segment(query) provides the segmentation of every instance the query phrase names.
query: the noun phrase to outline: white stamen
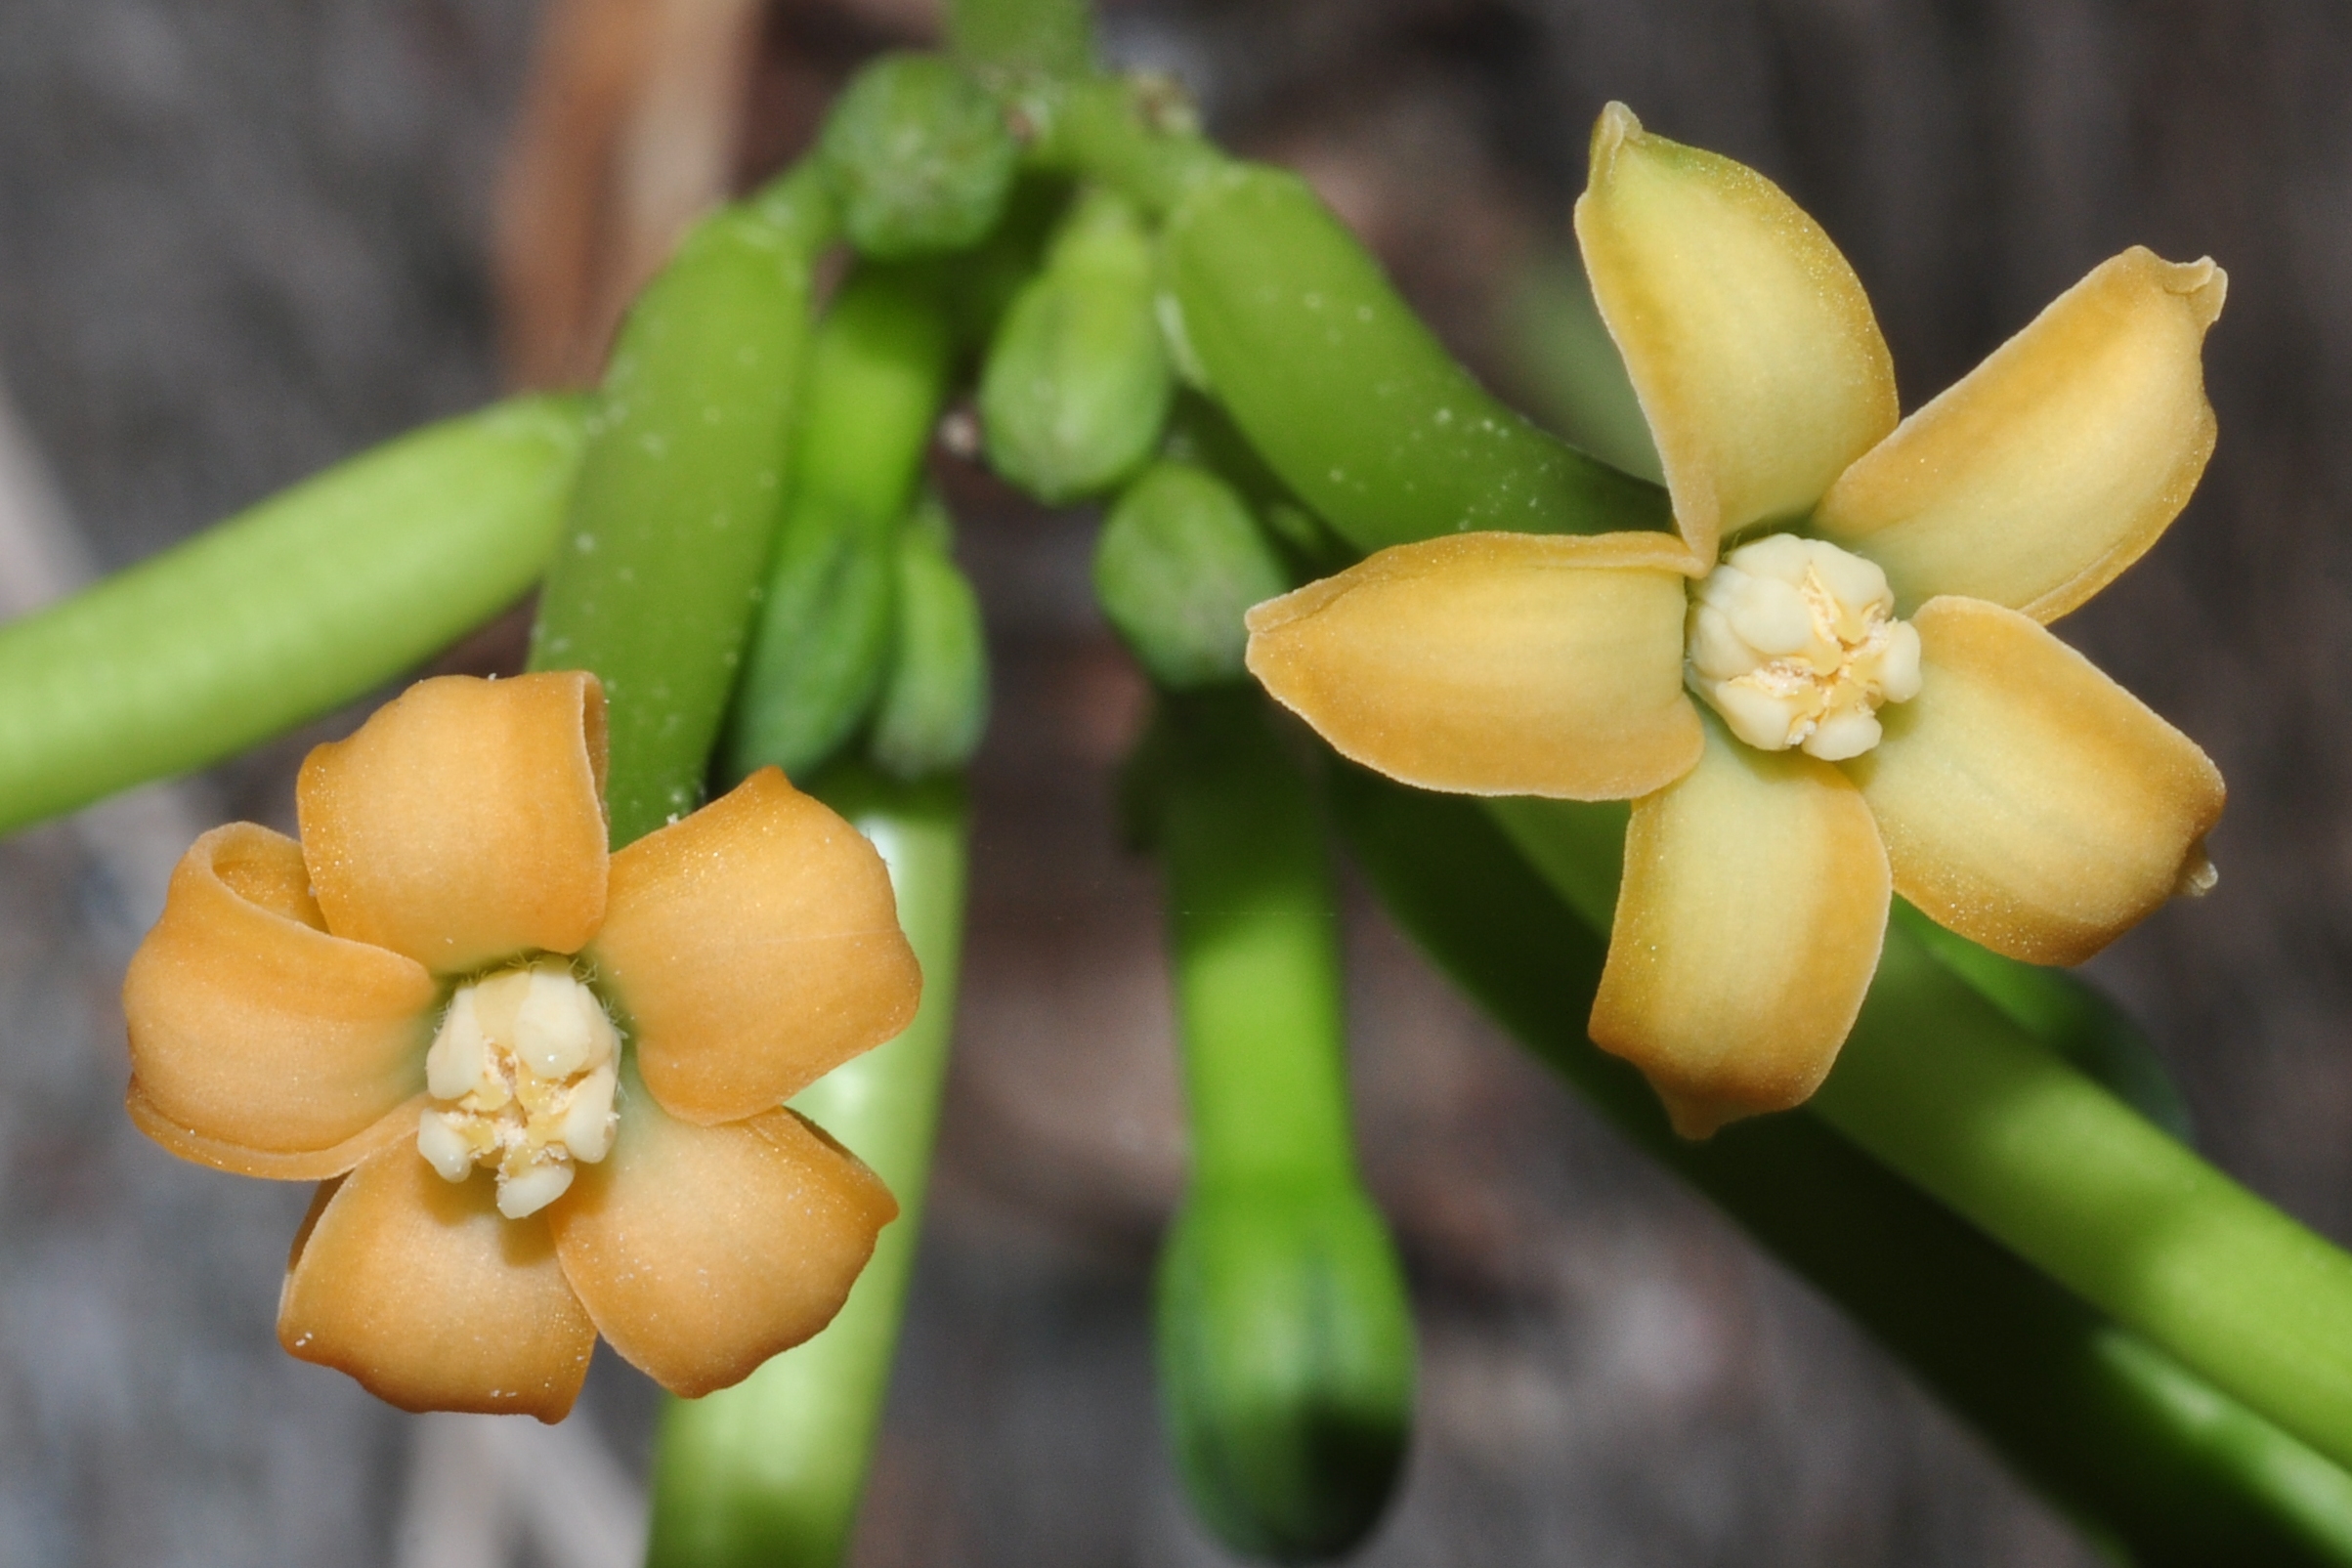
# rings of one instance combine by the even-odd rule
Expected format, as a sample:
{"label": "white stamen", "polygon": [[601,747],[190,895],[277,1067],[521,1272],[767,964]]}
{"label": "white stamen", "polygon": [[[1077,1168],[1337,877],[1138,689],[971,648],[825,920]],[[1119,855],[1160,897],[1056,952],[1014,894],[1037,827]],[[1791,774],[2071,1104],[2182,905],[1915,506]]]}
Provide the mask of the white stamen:
{"label": "white stamen", "polygon": [[575,1178],[575,1167],[568,1160],[535,1165],[521,1174],[510,1178],[502,1175],[498,1183],[496,1204],[501,1214],[510,1219],[521,1219],[544,1208],[567,1190]]}
{"label": "white stamen", "polygon": [[578,1163],[595,1163],[609,1154],[617,1128],[616,1094],[620,1036],[596,998],[560,958],[509,968],[458,988],[427,1057],[427,1087],[435,1102],[419,1120],[417,1151],[446,1180],[464,1181],[479,1165],[495,1169],[500,1211],[513,1219],[540,1210],[569,1188]]}
{"label": "white stamen", "polygon": [[466,1179],[474,1165],[474,1150],[444,1113],[427,1110],[419,1121],[418,1151],[430,1165],[447,1180],[456,1182]]}
{"label": "white stamen", "polygon": [[1823,541],[1776,533],[1732,550],[1696,588],[1687,623],[1687,681],[1740,740],[1763,750],[1798,747],[1825,760],[1841,761],[1866,753],[1883,738],[1877,708],[1915,697],[1920,685],[1920,645],[1915,627],[1894,617],[1894,598],[1883,572],[1874,563]]}

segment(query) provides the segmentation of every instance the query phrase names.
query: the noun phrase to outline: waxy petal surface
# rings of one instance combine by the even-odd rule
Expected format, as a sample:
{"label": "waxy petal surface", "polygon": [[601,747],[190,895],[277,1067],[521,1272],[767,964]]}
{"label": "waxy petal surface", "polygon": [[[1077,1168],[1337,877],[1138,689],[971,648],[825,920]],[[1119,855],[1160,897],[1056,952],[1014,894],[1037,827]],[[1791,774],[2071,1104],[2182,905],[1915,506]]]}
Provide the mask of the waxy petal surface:
{"label": "waxy petal surface", "polygon": [[287,1176],[322,1176],[346,1169],[366,1151],[365,1132],[420,1091],[437,986],[421,965],[397,954],[327,934],[310,895],[302,848],[288,838],[252,824],[232,824],[200,836],[173,872],[162,916],[132,958],[123,990],[136,1095],[178,1139],[148,1128],[176,1153],[223,1168]]}
{"label": "waxy petal surface", "polygon": [[494,1186],[487,1172],[453,1184],[435,1174],[410,1145],[378,1152],[321,1196],[294,1248],[281,1296],[278,1330],[282,1348],[298,1358],[340,1370],[400,1409],[532,1415],[551,1423],[569,1413],[587,1370],[597,1332],[565,1279],[543,1220],[507,1221],[494,1208]]}
{"label": "waxy petal surface", "polygon": [[2222,306],[2227,277],[2209,259],[2177,266],[2136,246],[2097,268],[1966,377],[1918,411],[1849,469],[1829,490],[1814,520],[1821,535],[1866,555],[1886,570],[1903,614],[1936,595],[1962,595],[2003,605],[2047,623],[2081,604],[2141,556],[2186,504],[2214,447],[2215,422],[2202,380],[2202,343]]}
{"label": "waxy petal surface", "polygon": [[574,954],[594,934],[603,915],[608,853],[601,796],[605,756],[604,699],[593,675],[567,670],[494,681],[458,676],[425,679],[377,711],[350,739],[314,748],[298,776],[297,801],[304,851],[326,926],[337,934],[405,954],[442,975],[461,974],[532,950]]}
{"label": "waxy petal surface", "polygon": [[834,1318],[872,1252],[877,1233],[899,1211],[887,1189],[868,1168],[793,1112],[779,1109],[711,1128],[670,1119],[638,1085],[631,1085],[613,1152],[603,1163],[582,1167],[571,1191],[547,1211],[566,1275],[614,1349],[674,1393],[693,1398],[739,1381],[769,1357],[807,1339]]}
{"label": "waxy petal surface", "polygon": [[1674,538],[1656,532],[1595,536],[1470,533],[1398,546],[1249,612],[1248,666],[1273,697],[1298,713],[1341,753],[1410,785],[1464,793],[1587,799],[1626,798],[1655,789],[1687,771],[1700,752],[1700,721],[1683,687],[1683,636],[1690,557]]}
{"label": "waxy petal surface", "polygon": [[671,1114],[706,1125],[769,1110],[841,1062],[898,1035],[913,1018],[920,994],[920,970],[898,920],[886,867],[871,844],[838,816],[767,767],[690,817],[641,838],[613,856],[607,920],[588,953],[607,995],[624,1010],[645,1082]]}
{"label": "waxy petal surface", "polygon": [[1621,104],[1603,112],[1592,139],[1590,184],[1575,207],[1575,226],[1599,309],[1623,357],[1659,450],[1678,525],[1694,551],[1711,564],[1722,538],[1749,524],[1807,512],[1844,469],[1895,428],[1899,410],[1890,356],[1859,279],[1824,232],[1767,178],[1732,160],[1647,134]]}
{"label": "waxy petal surface", "polygon": [[1697,1138],[1739,1117],[1788,1108],[1805,1101],[1825,1076],[1853,1024],[1877,964],[1890,902],[1889,864],[1863,797],[1835,767],[1797,751],[1763,753],[1732,740],[1710,721],[1705,756],[1682,781],[1634,804],[1612,934],[1589,1031],[1594,1043],[1640,1066],[1663,1098],[1678,1132]]}
{"label": "waxy petal surface", "polygon": [[337,1143],[314,1150],[263,1151],[205,1135],[173,1120],[158,1109],[134,1078],[125,1093],[125,1111],[134,1125],[167,1151],[183,1159],[235,1174],[274,1180],[321,1181],[343,1174],[378,1151],[396,1145],[414,1146],[418,1118],[430,1099],[422,1093],[399,1105],[373,1123]]}
{"label": "waxy petal surface", "polygon": [[2224,808],[2222,777],[2197,745],[2026,614],[1973,599],[1930,600],[1913,618],[1922,642],[1923,679],[1918,698],[1880,710],[1887,737],[1875,750],[1846,765],[1868,800],[1886,841],[1898,891],[1944,926],[2009,956],[2044,964],[2079,963],[2208,869],[2202,844]]}

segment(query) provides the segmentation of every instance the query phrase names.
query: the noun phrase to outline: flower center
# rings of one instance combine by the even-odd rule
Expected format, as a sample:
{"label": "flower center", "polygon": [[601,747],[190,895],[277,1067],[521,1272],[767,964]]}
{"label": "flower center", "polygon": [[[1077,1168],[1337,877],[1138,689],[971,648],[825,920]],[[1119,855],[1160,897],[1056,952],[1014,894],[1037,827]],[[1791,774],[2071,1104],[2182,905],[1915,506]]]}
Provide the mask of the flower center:
{"label": "flower center", "polygon": [[1876,711],[1883,702],[1908,700],[1920,688],[1920,643],[1915,628],[1894,616],[1894,596],[1878,566],[1826,542],[1778,533],[1732,550],[1694,590],[1687,623],[1687,681],[1739,739],[1762,750],[1799,748],[1827,761],[1860,756],[1876,745],[1883,735]]}
{"label": "flower center", "polygon": [[618,1120],[614,1105],[620,1037],[597,999],[561,958],[541,958],[458,987],[426,1059],[427,1086],[434,1102],[419,1122],[418,1152],[443,1177],[455,1183],[467,1179],[477,1165],[495,1168],[498,1207],[508,1218],[521,1218],[545,1207],[571,1186],[577,1162],[595,1163],[609,1153]]}

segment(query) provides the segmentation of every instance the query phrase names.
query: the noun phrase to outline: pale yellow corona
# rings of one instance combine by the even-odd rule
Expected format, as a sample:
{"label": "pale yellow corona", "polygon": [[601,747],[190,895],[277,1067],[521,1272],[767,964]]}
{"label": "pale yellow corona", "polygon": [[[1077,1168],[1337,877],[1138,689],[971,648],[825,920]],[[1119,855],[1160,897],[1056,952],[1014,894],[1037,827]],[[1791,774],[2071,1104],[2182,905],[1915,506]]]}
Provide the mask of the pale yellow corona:
{"label": "pale yellow corona", "polygon": [[620,1038],[598,1000],[560,958],[506,969],[457,988],[427,1057],[427,1087],[435,1103],[420,1119],[418,1152],[446,1180],[464,1181],[478,1165],[496,1170],[498,1208],[510,1219],[539,1211],[570,1188],[577,1163],[600,1162],[612,1147]]}
{"label": "pale yellow corona", "polygon": [[1742,742],[1768,751],[1795,747],[1827,761],[1845,761],[1872,750],[1883,737],[1877,713],[1882,703],[1906,701],[1920,687],[1920,640],[1915,628],[1894,615],[1895,598],[1883,570],[1860,556],[1823,541],[1777,533],[1735,548],[1696,587],[1687,620],[1687,680]]}

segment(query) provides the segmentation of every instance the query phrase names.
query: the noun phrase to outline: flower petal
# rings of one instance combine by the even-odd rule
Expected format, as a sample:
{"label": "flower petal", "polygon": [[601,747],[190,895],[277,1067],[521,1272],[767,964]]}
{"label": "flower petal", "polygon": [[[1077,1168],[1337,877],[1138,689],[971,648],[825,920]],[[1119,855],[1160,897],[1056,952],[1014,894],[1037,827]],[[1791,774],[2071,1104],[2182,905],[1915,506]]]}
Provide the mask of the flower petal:
{"label": "flower petal", "polygon": [[771,1109],[833,1067],[900,1034],[914,1015],[922,988],[919,967],[900,926],[886,868],[872,844],[825,805],[797,790],[771,766],[686,819],[637,840],[613,856],[609,916],[588,953],[607,994],[622,1008],[646,1083],[671,1114],[706,1125]]}
{"label": "flower petal", "polygon": [[379,1397],[403,1409],[532,1415],[550,1423],[567,1415],[583,1380],[595,1342],[595,1328],[564,1278],[545,1223],[536,1217],[510,1222],[495,1210],[493,1182],[486,1171],[461,1184],[445,1181],[408,1145],[377,1152],[338,1183],[325,1186],[292,1250],[278,1313],[278,1335],[288,1354],[347,1373]]}
{"label": "flower petal", "polygon": [[566,1275],[614,1349],[674,1393],[693,1398],[739,1381],[769,1357],[807,1339],[834,1318],[873,1250],[877,1232],[899,1212],[886,1187],[864,1165],[795,1113],[781,1108],[718,1126],[703,1127],[668,1117],[641,1087],[632,1084],[613,1150],[603,1163],[582,1167],[572,1189],[547,1211]]}
{"label": "flower petal", "polygon": [[1865,554],[1887,572],[1903,614],[1936,594],[1963,595],[2013,608],[2047,623],[2082,603],[2145,552],[2185,505],[2213,450],[2216,424],[2202,382],[2202,340],[2222,307],[2227,277],[2209,259],[2175,266],[2137,246],[2101,265],[1972,371],[1856,462],[1832,487],[1814,519],[1822,535]]}
{"label": "flower petal", "polygon": [[2183,888],[2201,886],[2210,874],[2202,841],[2221,816],[2225,791],[2219,772],[2198,746],[2037,623],[2015,611],[1965,598],[1938,598],[1912,617],[1922,643],[1922,686],[1916,699],[1881,709],[1886,738],[1875,750],[1846,765],[1867,798],[1886,840],[1897,890],[1940,923],[1997,953],[2037,963],[2079,963]]}
{"label": "flower petal", "polygon": [[1683,780],[1634,804],[1611,939],[1589,1028],[1594,1043],[1640,1066],[1665,1101],[1677,1131],[1705,1137],[1727,1121],[1802,1104],[1825,1076],[1853,1024],[1877,964],[1890,902],[1888,861],[1864,799],[1835,767],[1796,751],[1767,753],[1745,746],[1709,722],[1705,755]]}
{"label": "flower petal", "polygon": [[299,775],[297,800],[304,850],[327,929],[406,954],[439,974],[461,974],[529,950],[574,954],[593,935],[603,914],[607,854],[602,799],[605,755],[604,699],[594,675],[567,670],[494,681],[453,675],[421,681],[372,715],[352,738],[314,748]]}
{"label": "flower petal", "polygon": [[1465,793],[1602,799],[1646,794],[1689,769],[1700,750],[1699,720],[1683,688],[1683,632],[1690,556],[1668,534],[1636,532],[1590,536],[1469,533],[1399,546],[1249,612],[1248,669],[1343,754],[1411,785]]}
{"label": "flower petal", "polygon": [[399,954],[327,934],[310,895],[302,849],[292,840],[252,824],[232,824],[201,835],[173,872],[162,916],[133,956],[122,992],[136,1089],[158,1123],[188,1135],[157,1138],[182,1156],[234,1170],[279,1163],[287,1174],[325,1175],[347,1168],[365,1151],[364,1133],[421,1090],[436,985],[420,964]]}
{"label": "flower petal", "polygon": [[429,1097],[419,1093],[343,1141],[316,1150],[281,1152],[256,1150],[209,1136],[177,1123],[159,1111],[135,1078],[126,1092],[125,1111],[134,1125],[166,1150],[180,1158],[235,1174],[274,1180],[321,1181],[345,1173],[381,1149],[404,1143],[413,1145],[419,1116]]}
{"label": "flower petal", "polygon": [[1588,190],[1575,206],[1575,227],[1600,312],[1622,355],[1659,450],[1678,526],[1701,559],[1711,563],[1721,538],[1754,522],[1802,514],[1813,506],[1842,471],[1896,426],[1898,403],[1890,356],[1860,283],[1825,233],[1767,178],[1732,160],[1647,134],[1624,105],[1610,104],[1594,130]]}

